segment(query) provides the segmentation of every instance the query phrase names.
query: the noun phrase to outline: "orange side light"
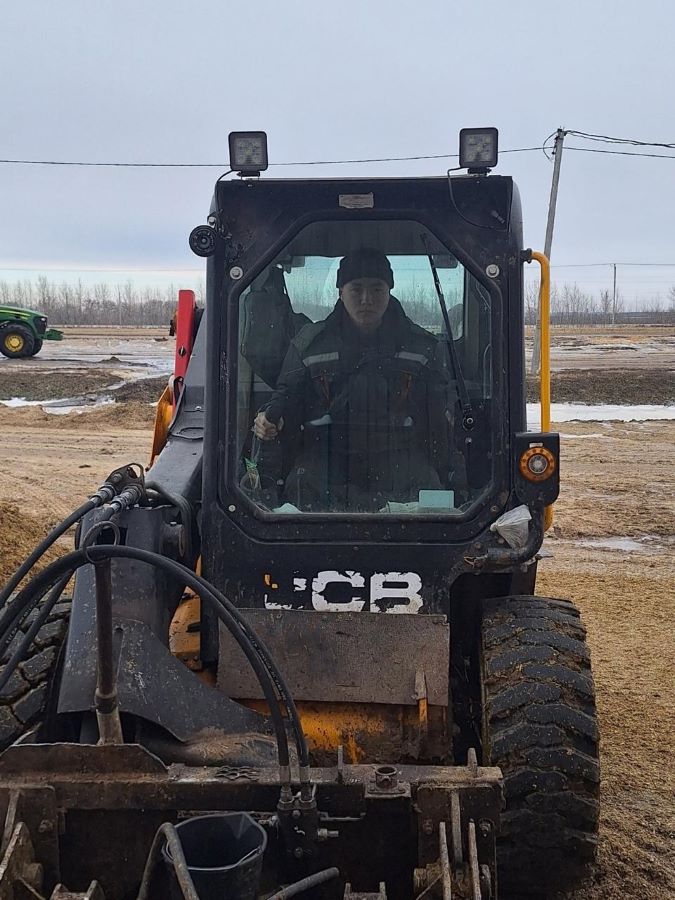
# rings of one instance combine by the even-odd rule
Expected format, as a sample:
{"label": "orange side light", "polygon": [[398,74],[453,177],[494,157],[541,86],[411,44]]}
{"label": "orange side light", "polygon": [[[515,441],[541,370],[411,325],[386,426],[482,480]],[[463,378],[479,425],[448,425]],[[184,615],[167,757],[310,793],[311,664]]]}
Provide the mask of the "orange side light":
{"label": "orange side light", "polygon": [[556,460],[554,455],[546,448],[542,446],[532,446],[522,454],[519,463],[519,467],[521,475],[528,480],[534,482],[540,482],[546,480],[555,472],[556,466]]}

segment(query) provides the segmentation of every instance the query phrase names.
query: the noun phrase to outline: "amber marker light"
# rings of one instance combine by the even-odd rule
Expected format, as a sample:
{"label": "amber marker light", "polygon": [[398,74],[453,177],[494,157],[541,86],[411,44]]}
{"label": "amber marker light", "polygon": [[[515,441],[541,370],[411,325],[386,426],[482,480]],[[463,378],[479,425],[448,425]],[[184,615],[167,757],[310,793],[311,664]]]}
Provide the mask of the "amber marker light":
{"label": "amber marker light", "polygon": [[556,468],[556,460],[553,454],[546,448],[542,446],[531,446],[522,454],[519,463],[520,474],[526,479],[533,482],[539,482],[548,479],[554,472]]}

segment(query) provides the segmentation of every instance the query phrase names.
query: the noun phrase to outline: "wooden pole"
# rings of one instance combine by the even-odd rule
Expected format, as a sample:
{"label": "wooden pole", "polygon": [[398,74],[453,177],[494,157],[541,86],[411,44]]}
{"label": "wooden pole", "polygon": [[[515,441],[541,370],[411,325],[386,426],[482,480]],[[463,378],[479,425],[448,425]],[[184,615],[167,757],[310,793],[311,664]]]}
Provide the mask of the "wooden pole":
{"label": "wooden pole", "polygon": [[[564,138],[566,133],[563,128],[558,128],[556,134],[553,150],[554,160],[554,165],[551,188],[547,223],[544,247],[544,255],[550,260],[559,182]],[[537,374],[540,368],[541,352],[541,325],[538,314],[535,331],[530,373]]]}

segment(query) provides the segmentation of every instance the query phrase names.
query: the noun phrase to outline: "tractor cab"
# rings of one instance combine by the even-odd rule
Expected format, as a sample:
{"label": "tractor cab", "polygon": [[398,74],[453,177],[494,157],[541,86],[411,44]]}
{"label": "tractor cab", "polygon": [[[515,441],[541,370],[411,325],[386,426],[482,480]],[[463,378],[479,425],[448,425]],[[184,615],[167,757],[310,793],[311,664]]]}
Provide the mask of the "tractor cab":
{"label": "tractor cab", "polygon": [[[490,154],[471,132],[462,146],[471,175],[430,178],[275,180],[244,168],[244,178],[218,182],[208,223],[192,232],[192,249],[208,255],[206,319],[202,343],[205,402],[201,532],[203,569],[218,585],[234,586],[247,607],[446,612],[453,595],[470,573],[475,596],[482,576],[490,594],[498,573],[501,591],[534,584],[534,558],[541,542],[544,510],[558,494],[556,435],[527,432],[524,380],[523,266],[532,258],[523,248],[519,194],[511,178],[489,174]],[[498,519],[518,507],[520,528],[500,534]],[[374,600],[367,583],[382,582],[382,596]],[[181,427],[179,409],[168,442]],[[528,562],[529,581],[523,579],[522,562]],[[252,166],[266,157],[260,150]]]}

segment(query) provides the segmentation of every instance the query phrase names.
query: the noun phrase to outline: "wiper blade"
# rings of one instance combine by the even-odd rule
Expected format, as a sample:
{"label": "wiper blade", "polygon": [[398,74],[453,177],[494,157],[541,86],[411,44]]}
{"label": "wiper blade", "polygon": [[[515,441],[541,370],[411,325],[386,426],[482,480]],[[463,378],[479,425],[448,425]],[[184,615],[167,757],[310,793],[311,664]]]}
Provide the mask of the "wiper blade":
{"label": "wiper blade", "polygon": [[429,247],[426,233],[420,234],[432,272],[436,292],[445,325],[446,335],[446,342],[451,363],[454,371],[462,413],[462,426],[467,432],[475,426],[475,419],[456,349],[446,303],[435,263]]}

